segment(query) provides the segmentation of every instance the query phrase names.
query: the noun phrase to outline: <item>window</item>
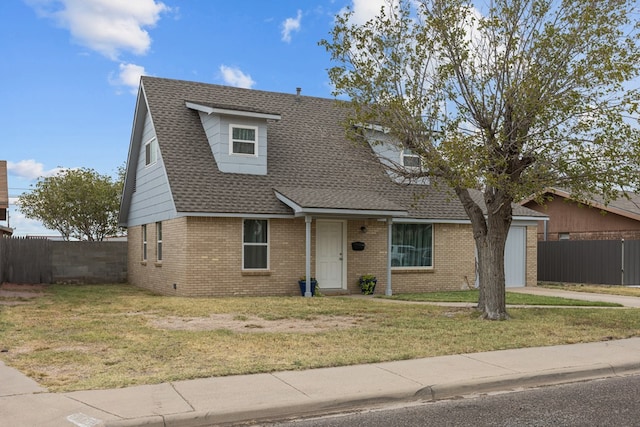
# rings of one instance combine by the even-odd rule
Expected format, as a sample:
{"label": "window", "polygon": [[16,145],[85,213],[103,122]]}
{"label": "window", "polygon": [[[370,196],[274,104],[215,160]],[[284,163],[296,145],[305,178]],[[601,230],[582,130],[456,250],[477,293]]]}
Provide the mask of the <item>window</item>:
{"label": "window", "polygon": [[162,261],[163,256],[162,247],[162,223],[160,222],[156,222],[156,230],[157,252],[157,261]]}
{"label": "window", "polygon": [[568,232],[562,232],[558,233],[558,240],[562,241],[566,241],[570,240],[570,233]]}
{"label": "window", "polygon": [[411,168],[421,168],[421,160],[419,156],[408,149],[404,149],[401,154],[402,164],[404,167]]}
{"label": "window", "polygon": [[230,125],[231,142],[230,143],[230,154],[234,154],[257,155],[257,140],[258,128],[246,126],[242,127],[234,125]]}
{"label": "window", "polygon": [[268,269],[268,221],[256,219],[245,219],[243,223],[243,269]]}
{"label": "window", "polygon": [[153,138],[145,144],[145,166],[148,166],[153,164],[156,163],[157,159],[157,142],[155,138]]}
{"label": "window", "polygon": [[142,261],[146,261],[147,259],[147,227],[146,225],[142,225]]}
{"label": "window", "polygon": [[397,223],[392,225],[391,267],[432,267],[433,229],[432,224],[423,224]]}

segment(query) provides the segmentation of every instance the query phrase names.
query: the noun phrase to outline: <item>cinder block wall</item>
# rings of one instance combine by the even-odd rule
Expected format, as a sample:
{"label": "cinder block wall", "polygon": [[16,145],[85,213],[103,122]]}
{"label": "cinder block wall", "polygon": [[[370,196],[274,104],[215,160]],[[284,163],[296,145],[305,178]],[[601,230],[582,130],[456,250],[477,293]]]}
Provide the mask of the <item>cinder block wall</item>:
{"label": "cinder block wall", "polygon": [[53,241],[51,245],[52,283],[94,284],[113,283],[127,283],[127,242],[79,242]]}

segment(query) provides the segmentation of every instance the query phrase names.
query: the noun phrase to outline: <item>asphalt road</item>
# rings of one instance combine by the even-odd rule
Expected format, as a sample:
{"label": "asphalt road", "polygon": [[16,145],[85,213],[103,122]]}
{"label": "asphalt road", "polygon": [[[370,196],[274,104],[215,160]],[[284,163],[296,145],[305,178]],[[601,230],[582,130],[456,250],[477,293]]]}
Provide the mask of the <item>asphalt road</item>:
{"label": "asphalt road", "polygon": [[521,391],[467,398],[456,400],[414,404],[410,403],[403,407],[342,414],[320,418],[259,425],[274,427],[368,427],[467,426],[533,426],[538,427],[555,426],[598,426],[605,427],[640,426],[640,376],[630,376],[576,383]]}

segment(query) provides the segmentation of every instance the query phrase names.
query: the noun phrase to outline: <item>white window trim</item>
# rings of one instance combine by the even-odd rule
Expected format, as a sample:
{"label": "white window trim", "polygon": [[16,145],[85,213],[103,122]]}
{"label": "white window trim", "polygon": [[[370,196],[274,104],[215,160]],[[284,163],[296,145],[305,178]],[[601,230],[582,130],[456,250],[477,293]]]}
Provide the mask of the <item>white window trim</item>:
{"label": "white window trim", "polygon": [[[246,125],[234,124],[229,124],[229,155],[231,156],[254,157],[258,157],[258,153],[259,129],[257,126]],[[233,134],[233,128],[248,129],[253,129],[255,132],[254,150],[254,154],[242,153],[237,153],[233,151],[233,141],[234,143]],[[251,143],[250,141],[242,140],[237,140],[238,142],[247,143]]]}
{"label": "white window trim", "polygon": [[409,154],[405,154],[405,151],[411,151],[406,149],[402,149],[400,155],[400,162],[401,164],[405,169],[418,171],[422,170],[422,166],[406,166],[404,162],[405,158],[418,158],[421,164],[421,161],[420,156],[414,153]]}
{"label": "white window trim", "polygon": [[396,222],[394,221],[392,225],[401,224],[419,224],[423,225],[430,224],[432,228],[431,239],[431,266],[391,266],[392,271],[395,270],[433,270],[434,268],[435,248],[434,244],[435,234],[435,224],[431,222],[418,222],[406,221]]}
{"label": "white window trim", "polygon": [[[258,218],[246,217],[242,219],[242,241],[242,271],[268,271],[270,268],[270,240],[271,236],[270,227],[270,220],[265,218]],[[267,243],[244,243],[244,222],[247,220],[257,220],[266,221],[267,229]],[[245,268],[245,253],[244,249],[245,245],[254,246],[267,246],[267,253],[266,268]]]}
{"label": "white window trim", "polygon": [[[144,144],[144,151],[145,167],[149,167],[157,163],[158,154],[157,151],[158,150],[157,145],[157,141],[156,137],[153,137]],[[149,147],[150,145],[150,160],[148,164],[146,154],[148,145]]]}
{"label": "white window trim", "polygon": [[147,261],[148,255],[148,239],[147,241],[148,236],[147,232],[148,232],[146,223],[145,225],[140,226],[142,227],[141,231],[142,235],[142,262]]}
{"label": "white window trim", "polygon": [[162,222],[156,222],[156,261],[158,262],[162,262],[164,250],[163,249],[162,231]]}

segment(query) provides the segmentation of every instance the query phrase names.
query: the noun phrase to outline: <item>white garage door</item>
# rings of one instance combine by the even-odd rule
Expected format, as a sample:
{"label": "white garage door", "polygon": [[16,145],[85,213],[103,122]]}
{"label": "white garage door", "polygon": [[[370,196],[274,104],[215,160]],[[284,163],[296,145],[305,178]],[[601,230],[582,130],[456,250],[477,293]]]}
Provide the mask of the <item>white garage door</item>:
{"label": "white garage door", "polygon": [[512,226],[508,234],[505,250],[505,277],[506,287],[524,287],[526,284],[526,227],[522,226]]}

